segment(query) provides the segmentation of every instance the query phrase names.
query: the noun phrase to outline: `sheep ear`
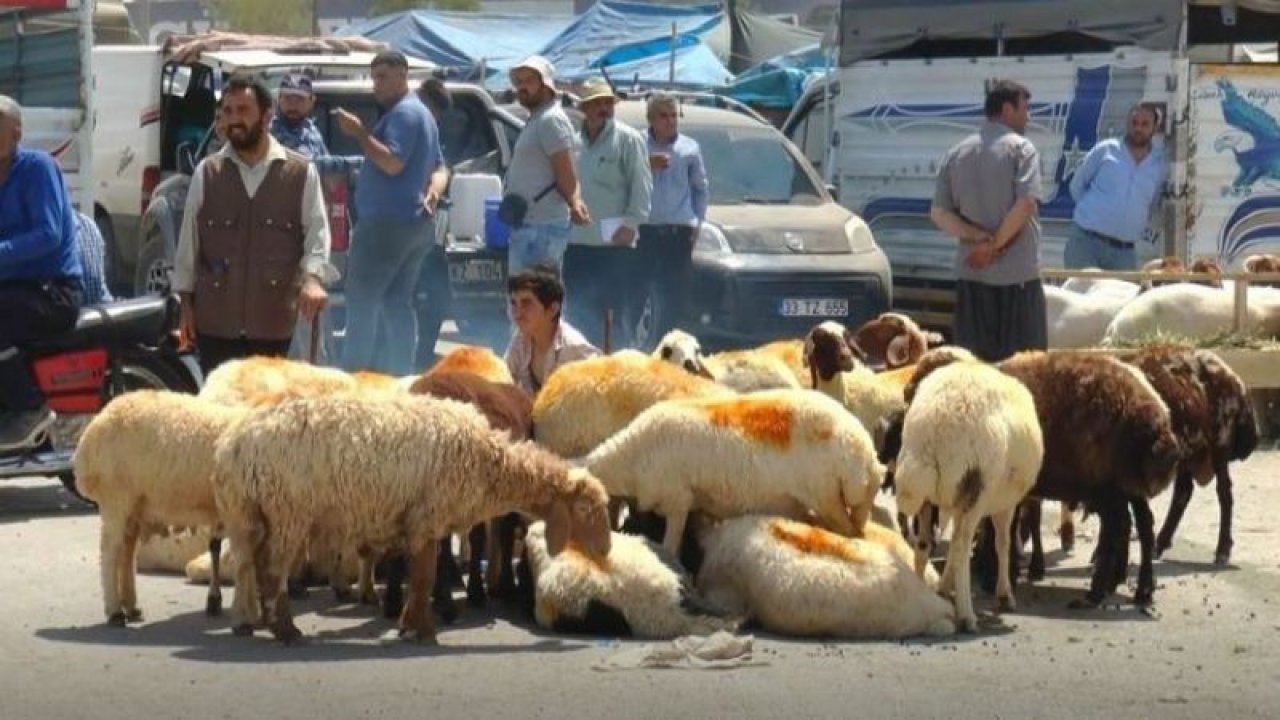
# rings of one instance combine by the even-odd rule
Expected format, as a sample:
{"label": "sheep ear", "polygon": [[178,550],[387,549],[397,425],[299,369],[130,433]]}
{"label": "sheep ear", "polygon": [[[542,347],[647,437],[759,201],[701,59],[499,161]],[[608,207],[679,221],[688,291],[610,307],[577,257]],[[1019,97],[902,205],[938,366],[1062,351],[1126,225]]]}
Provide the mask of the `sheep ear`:
{"label": "sheep ear", "polygon": [[888,346],[896,336],[896,332],[893,327],[877,319],[867,322],[854,333],[848,344],[860,355],[864,361],[868,359],[872,362],[877,362],[885,358],[888,351]]}
{"label": "sheep ear", "polygon": [[567,503],[560,501],[555,501],[545,519],[545,536],[547,551],[550,556],[555,556],[564,550],[568,543],[570,535],[572,520],[571,513]]}
{"label": "sheep ear", "polygon": [[884,356],[886,365],[890,368],[897,368],[911,363],[911,339],[909,335],[901,334],[892,339],[886,347]]}

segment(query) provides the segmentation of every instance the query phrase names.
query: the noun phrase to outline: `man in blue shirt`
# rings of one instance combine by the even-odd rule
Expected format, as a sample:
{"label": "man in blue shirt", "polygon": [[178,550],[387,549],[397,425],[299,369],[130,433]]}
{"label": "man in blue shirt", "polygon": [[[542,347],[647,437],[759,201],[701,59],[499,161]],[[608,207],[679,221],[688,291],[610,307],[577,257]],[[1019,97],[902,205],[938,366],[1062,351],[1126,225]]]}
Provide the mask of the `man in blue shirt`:
{"label": "man in blue shirt", "polygon": [[[650,213],[646,223],[639,226],[638,254],[643,271],[635,276],[641,287],[650,282],[656,283],[667,300],[668,312],[656,322],[654,337],[659,337],[683,320],[688,301],[693,249],[699,231],[706,218],[709,194],[707,176],[700,147],[696,140],[679,132],[679,104],[674,96],[658,93],[651,97],[647,105],[649,163],[653,177]],[[641,299],[642,293],[633,291],[633,297]]]}
{"label": "man in blue shirt", "polygon": [[62,175],[54,159],[46,153],[22,147],[22,109],[15,100],[0,94],[0,310],[0,400],[3,404],[3,415],[0,419],[0,454],[34,446],[56,419],[32,378],[22,347],[33,341],[65,332],[75,326],[82,300],[82,270],[77,251],[74,215]]}
{"label": "man in blue shirt", "polygon": [[1138,264],[1135,246],[1145,235],[1154,205],[1166,178],[1168,167],[1162,147],[1152,144],[1158,121],[1156,109],[1148,105],[1139,105],[1129,112],[1127,132],[1123,139],[1113,138],[1101,141],[1092,148],[1072,177],[1069,188],[1076,205],[1064,255],[1064,266],[1070,268],[1094,267],[1106,270],[1135,270]]}
{"label": "man in blue shirt", "polygon": [[[435,236],[433,214],[442,189],[427,181],[442,164],[437,123],[408,85],[408,61],[399,51],[383,51],[370,62],[375,98],[383,113],[372,129],[366,128],[358,117],[342,108],[334,111],[341,129],[357,141],[366,157],[357,180],[355,199],[357,220],[348,257],[346,289],[347,303],[346,333],[342,364],[348,370],[375,370],[396,375],[412,373],[418,325],[413,305],[413,293],[422,263]],[[378,324],[383,323],[386,336],[392,344],[380,362],[376,348]]]}

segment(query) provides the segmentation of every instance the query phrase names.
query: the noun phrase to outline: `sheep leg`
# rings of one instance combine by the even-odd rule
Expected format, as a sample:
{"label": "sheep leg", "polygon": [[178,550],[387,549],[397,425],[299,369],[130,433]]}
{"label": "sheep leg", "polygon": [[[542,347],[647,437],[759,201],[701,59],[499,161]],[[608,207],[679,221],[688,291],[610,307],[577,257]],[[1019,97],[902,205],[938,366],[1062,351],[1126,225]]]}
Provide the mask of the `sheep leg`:
{"label": "sheep leg", "polygon": [[957,629],[962,632],[977,632],[977,618],[973,608],[969,565],[976,526],[975,518],[966,513],[955,518],[955,531],[948,551],[947,572],[952,572],[954,578],[955,588],[954,602],[956,611]]}
{"label": "sheep leg", "polygon": [[[393,552],[384,557],[385,571],[384,583],[385,587],[382,603],[383,617],[390,620],[400,617],[404,606],[403,584],[407,569],[405,555],[400,552]],[[444,592],[448,593],[450,589],[446,587]]]}
{"label": "sheep leg", "polygon": [[123,627],[127,621],[121,606],[120,584],[124,528],[126,519],[118,513],[102,512],[100,539],[100,571],[105,615],[109,624]]}
{"label": "sheep leg", "polygon": [[478,523],[469,530],[470,554],[468,559],[467,602],[473,607],[483,607],[487,602],[487,598],[484,583],[484,568],[482,562],[484,558],[493,554],[491,545],[487,541],[487,523]]}
{"label": "sheep leg", "polygon": [[221,579],[221,558],[222,538],[214,534],[209,541],[208,550],[211,560],[211,571],[210,584],[206,601],[206,616],[213,617],[221,615],[222,608]]}
{"label": "sheep leg", "polygon": [[436,584],[438,553],[429,543],[409,556],[409,585],[405,606],[402,612],[399,624],[399,634],[401,639],[415,639],[419,643],[433,645],[437,644],[434,614],[427,610],[427,601],[428,589]]}
{"label": "sheep leg", "polygon": [[688,518],[688,509],[684,508],[667,512],[665,516],[666,524],[663,545],[674,556],[678,557],[686,523]]}
{"label": "sheep leg", "polygon": [[377,559],[374,553],[368,550],[364,550],[359,553],[358,588],[359,604],[377,606],[379,602],[374,583],[374,573]]}
{"label": "sheep leg", "polygon": [[[1121,533],[1127,533],[1123,528],[1128,512],[1127,506],[1123,498],[1109,495],[1100,500],[1095,508],[1099,517],[1099,539],[1095,552],[1096,560],[1090,582],[1090,587],[1085,596],[1071,602],[1068,606],[1075,609],[1090,609],[1098,607],[1115,589],[1115,565],[1119,562]],[[1123,538],[1123,542],[1128,543],[1127,534]]]}
{"label": "sheep leg", "polygon": [[1060,515],[1059,522],[1059,532],[1061,547],[1064,553],[1069,555],[1073,552],[1074,548],[1075,531],[1074,520],[1075,503],[1067,502],[1063,502],[1059,504]]}
{"label": "sheep leg", "polygon": [[1140,607],[1148,607],[1153,604],[1155,587],[1153,561],[1154,533],[1154,518],[1148,502],[1145,498],[1139,498],[1131,501],[1133,517],[1140,543],[1140,566],[1137,586],[1134,596],[1134,604]]}
{"label": "sheep leg", "polygon": [[232,547],[237,554],[238,561],[235,572],[235,592],[232,605],[233,613],[233,634],[242,636],[252,635],[256,625],[261,622],[261,605],[257,589],[257,578],[255,558],[250,550],[253,546],[249,538],[241,533],[233,533],[229,537]]}
{"label": "sheep leg", "polygon": [[[517,590],[513,565],[516,530],[520,523],[519,515],[515,513],[509,513],[497,521],[497,537],[494,546],[494,553],[500,555],[496,597],[504,599],[515,598]],[[493,570],[493,559],[491,558],[490,570]]]}
{"label": "sheep leg", "polygon": [[142,612],[137,606],[136,577],[136,554],[141,528],[139,521],[135,515],[126,523],[119,562],[120,572],[120,599],[126,622],[136,622],[142,620]]}
{"label": "sheep leg", "polygon": [[1023,516],[1023,520],[1020,524],[1024,532],[1030,537],[1032,547],[1031,556],[1028,565],[1028,579],[1032,581],[1039,581],[1045,578],[1045,560],[1042,542],[1042,500],[1036,499],[1022,503],[1020,512]]}
{"label": "sheep leg", "polygon": [[1217,478],[1216,483],[1216,488],[1220,512],[1220,523],[1218,543],[1215,552],[1214,565],[1225,566],[1229,564],[1233,546],[1232,529],[1233,505],[1233,488],[1227,462],[1223,461],[1219,463],[1216,469]]}
{"label": "sheep leg", "polygon": [[[274,637],[287,645],[295,643],[302,637],[302,633],[293,622],[289,598],[289,576],[293,561],[300,553],[288,552],[289,548],[285,547],[284,537],[270,538],[263,537],[254,548],[254,564],[257,568],[258,584],[262,597],[263,612],[270,620],[270,629]],[[275,528],[275,532],[284,535],[282,528]]]}
{"label": "sheep leg", "polygon": [[1113,561],[1114,579],[1113,589],[1124,584],[1126,580],[1130,554],[1130,540],[1133,529],[1128,501],[1123,505],[1123,513],[1118,515],[1123,533],[1117,533],[1118,544],[1116,555]]}
{"label": "sheep leg", "polygon": [[[437,613],[445,624],[453,624],[459,615],[458,610],[453,600],[453,584],[448,571],[444,569],[455,565],[451,542],[451,536],[447,535],[443,540],[439,541],[436,553],[436,567],[442,570],[433,574],[432,599],[432,608]],[[407,569],[412,583],[412,569],[410,560],[410,565]]]}
{"label": "sheep leg", "polygon": [[[922,534],[918,529],[909,536],[914,549],[914,567],[916,574],[923,578],[933,549],[933,542],[932,533],[926,532]],[[933,504],[925,502],[917,515],[917,528],[929,528],[934,512]],[[939,583],[939,591],[944,592],[949,586],[943,584],[948,580],[951,569],[949,563],[944,572],[943,581]],[[907,527],[911,527],[908,522]]]}
{"label": "sheep leg", "polygon": [[504,564],[508,562],[510,548],[503,545],[501,536],[503,523],[506,523],[507,515],[489,519],[484,525],[486,534],[485,543],[489,562],[484,573],[484,582],[490,596],[496,598],[501,596],[500,588],[501,574],[505,569]]}
{"label": "sheep leg", "polygon": [[995,531],[996,550],[998,559],[996,594],[998,608],[1001,612],[1012,611],[1016,609],[1016,602],[1012,588],[1011,577],[1010,556],[1012,552],[1012,541],[1011,534],[1017,509],[1014,507],[992,515]]}
{"label": "sheep leg", "polygon": [[1189,472],[1180,471],[1176,477],[1173,495],[1166,517],[1159,532],[1154,549],[1155,557],[1159,558],[1171,547],[1173,537],[1183,517],[1194,491],[1194,480]]}

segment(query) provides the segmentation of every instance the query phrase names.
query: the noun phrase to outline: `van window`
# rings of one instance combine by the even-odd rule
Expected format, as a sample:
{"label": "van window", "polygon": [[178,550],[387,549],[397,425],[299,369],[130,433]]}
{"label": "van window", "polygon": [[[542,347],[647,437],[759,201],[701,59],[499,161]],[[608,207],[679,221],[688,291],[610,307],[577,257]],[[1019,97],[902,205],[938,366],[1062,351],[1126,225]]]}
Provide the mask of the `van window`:
{"label": "van window", "polygon": [[[495,133],[482,100],[467,93],[453,93],[451,107],[437,120],[446,164],[452,167],[461,162],[483,156],[497,149]],[[371,95],[347,95],[343,96],[319,97],[313,115],[332,155],[362,155],[358,142],[341,132],[329,109],[340,106],[358,115],[367,127],[371,127],[377,122],[379,112]]]}
{"label": "van window", "polygon": [[830,139],[825,111],[825,100],[820,98],[811,105],[803,123],[803,135],[799,132],[801,128],[797,128],[797,138],[806,157],[815,168],[820,176],[826,158]]}
{"label": "van window", "polygon": [[790,149],[781,133],[772,128],[725,128],[685,125],[680,128],[699,143],[707,171],[712,204],[737,204],[752,203],[815,205],[822,203],[822,196],[803,165],[803,160]]}

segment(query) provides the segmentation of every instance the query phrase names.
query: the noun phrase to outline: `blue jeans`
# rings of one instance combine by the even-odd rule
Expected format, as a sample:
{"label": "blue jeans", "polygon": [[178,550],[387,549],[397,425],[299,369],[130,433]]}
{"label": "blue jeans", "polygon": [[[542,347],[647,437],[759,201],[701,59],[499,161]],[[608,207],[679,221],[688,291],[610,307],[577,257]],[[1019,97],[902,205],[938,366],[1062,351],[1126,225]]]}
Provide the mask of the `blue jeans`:
{"label": "blue jeans", "polygon": [[[370,370],[401,376],[412,373],[417,334],[417,320],[413,302],[413,293],[422,263],[434,239],[433,218],[421,217],[412,220],[398,221],[366,219],[356,224],[348,256],[346,284],[346,325],[342,365],[347,371]],[[377,347],[379,323],[383,325],[385,342],[390,343],[380,354]]]}
{"label": "blue jeans", "polygon": [[1064,267],[1069,269],[1092,268],[1115,271],[1135,270],[1137,266],[1137,258],[1134,246],[1119,247],[1093,232],[1072,223],[1068,233],[1068,241],[1064,249]]}
{"label": "blue jeans", "polygon": [[550,263],[561,271],[563,267],[563,258],[570,235],[570,222],[559,222],[527,224],[511,231],[508,252],[508,277],[536,263]]}

